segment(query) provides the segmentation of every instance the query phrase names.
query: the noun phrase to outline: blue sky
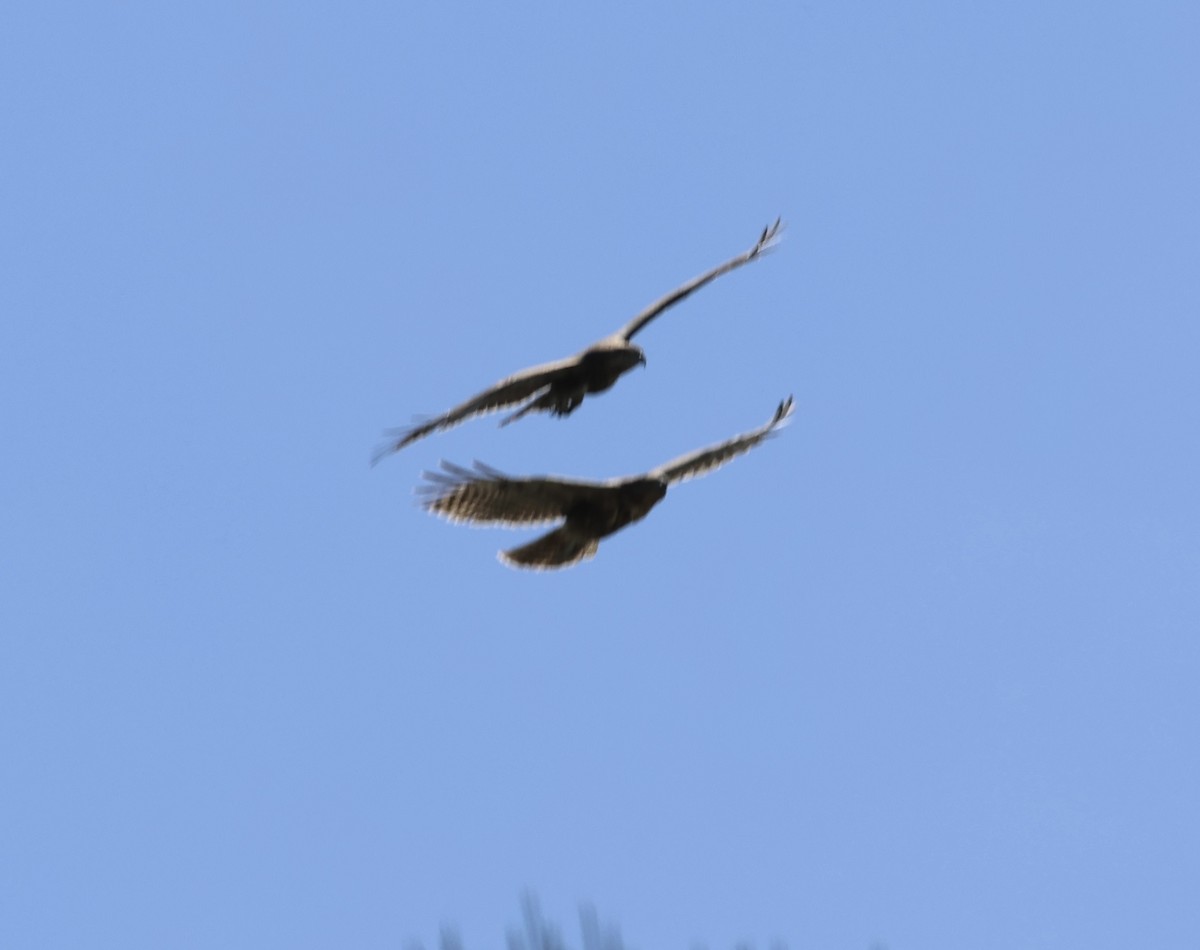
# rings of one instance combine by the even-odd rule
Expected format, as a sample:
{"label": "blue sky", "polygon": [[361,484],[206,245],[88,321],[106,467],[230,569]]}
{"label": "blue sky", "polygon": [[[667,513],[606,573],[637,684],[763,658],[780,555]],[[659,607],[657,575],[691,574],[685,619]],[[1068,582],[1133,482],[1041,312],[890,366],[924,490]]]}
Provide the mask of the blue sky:
{"label": "blue sky", "polygon": [[[956,948],[1184,946],[1200,929],[1194,882],[1200,878],[1200,646],[1200,277],[1200,14],[1192,3],[612,5],[9,4],[0,31],[3,194],[0,373],[6,437],[0,619],[0,940],[5,947],[398,947],[456,924],[468,949],[498,946],[528,887],[572,937],[575,909],[587,900],[637,948],[733,946]],[[596,560],[561,574],[518,574],[494,559],[532,534],[446,525],[415,508],[411,488],[440,458],[594,479],[632,473],[760,424],[789,392],[798,412],[783,435],[707,478],[676,487],[647,520],[605,541]],[[790,226],[778,251],[704,289],[641,334],[649,363],[563,421],[534,416],[502,430],[487,418],[420,442],[373,470],[366,464],[383,428],[444,409],[516,369],[578,351],[684,280],[744,249],[778,213]]]}

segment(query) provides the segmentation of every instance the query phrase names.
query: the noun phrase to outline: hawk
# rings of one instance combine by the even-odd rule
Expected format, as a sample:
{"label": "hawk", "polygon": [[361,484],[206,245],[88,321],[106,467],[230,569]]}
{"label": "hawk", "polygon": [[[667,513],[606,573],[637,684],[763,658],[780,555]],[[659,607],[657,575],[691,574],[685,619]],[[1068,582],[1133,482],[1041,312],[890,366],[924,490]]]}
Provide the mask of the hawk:
{"label": "hawk", "polygon": [[433,432],[450,428],[470,418],[515,406],[521,407],[501,421],[504,426],[531,412],[548,412],[557,416],[567,416],[582,403],[586,396],[606,391],[626,372],[646,362],[643,350],[631,342],[632,338],[661,313],[718,277],[754,260],[777,242],[783,226],[781,218],[764,228],[758,240],[750,249],[686,283],[652,304],[614,333],[596,342],[574,356],[528,368],[507,378],[440,415],[406,429],[394,430],[398,437],[384,444],[374,455],[372,464]]}
{"label": "hawk", "polygon": [[525,545],[498,553],[499,558],[511,567],[541,570],[567,567],[595,556],[600,540],[645,517],[665,495],[669,485],[703,475],[755,447],[784,424],[794,410],[791,396],[781,402],[771,419],[762,426],[718,444],[679,457],[644,474],[597,482],[543,476],[522,478],[508,476],[477,461],[471,470],[442,461],[442,472],[424,472],[427,483],[418,488],[425,510],[457,522],[522,526],[561,521],[560,527]]}

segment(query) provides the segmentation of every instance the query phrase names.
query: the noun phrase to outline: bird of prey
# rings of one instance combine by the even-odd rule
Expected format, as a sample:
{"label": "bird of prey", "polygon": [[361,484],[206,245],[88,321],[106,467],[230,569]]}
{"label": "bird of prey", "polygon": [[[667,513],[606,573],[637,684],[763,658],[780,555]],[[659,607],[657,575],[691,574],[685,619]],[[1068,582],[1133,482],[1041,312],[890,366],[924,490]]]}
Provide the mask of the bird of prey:
{"label": "bird of prey", "polygon": [[587,395],[603,392],[611,387],[621,375],[646,362],[643,350],[631,342],[632,338],[656,317],[707,283],[757,258],[777,241],[782,229],[781,218],[765,228],[756,243],[748,250],[688,282],[655,302],[614,333],[596,342],[574,356],[528,368],[505,379],[440,415],[406,429],[393,430],[397,437],[383,445],[374,455],[372,464],[435,431],[447,429],[473,417],[515,406],[521,407],[502,421],[504,426],[531,412],[548,412],[557,416],[566,416],[579,406]]}
{"label": "bird of prey", "polygon": [[793,412],[793,400],[790,396],[779,404],[772,418],[762,426],[718,444],[679,457],[644,474],[596,482],[542,476],[522,478],[508,476],[477,461],[471,470],[442,461],[442,472],[424,472],[427,483],[418,488],[425,510],[457,522],[522,526],[562,521],[561,526],[528,544],[498,553],[500,560],[512,567],[540,570],[566,567],[595,556],[600,540],[645,517],[665,495],[669,485],[703,475],[756,446],[778,429]]}

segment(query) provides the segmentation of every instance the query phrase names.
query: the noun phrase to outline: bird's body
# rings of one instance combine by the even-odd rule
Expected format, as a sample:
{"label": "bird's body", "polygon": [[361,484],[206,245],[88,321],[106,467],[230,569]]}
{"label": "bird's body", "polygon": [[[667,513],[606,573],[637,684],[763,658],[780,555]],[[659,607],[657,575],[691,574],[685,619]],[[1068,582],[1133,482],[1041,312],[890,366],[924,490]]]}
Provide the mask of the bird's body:
{"label": "bird's body", "polygon": [[596,555],[600,540],[645,517],[665,495],[671,484],[700,476],[754,447],[778,429],[793,412],[793,403],[790,397],[781,403],[772,418],[763,426],[713,446],[680,457],[642,475],[595,482],[544,476],[528,478],[510,477],[477,462],[473,470],[443,463],[443,472],[425,473],[429,483],[423,487],[426,509],[453,521],[516,526],[561,522],[558,528],[526,545],[500,553],[501,559],[512,566],[539,569],[565,567]]}
{"label": "bird's body", "polygon": [[501,553],[501,558],[511,566],[538,569],[564,567],[592,557],[597,552],[600,540],[645,517],[666,494],[668,485],[660,479],[639,478],[616,483],[603,501],[582,498],[566,508],[563,526],[527,544]]}
{"label": "bird's body", "polygon": [[580,405],[586,396],[601,393],[612,387],[621,376],[636,366],[645,363],[643,351],[634,345],[611,337],[598,342],[567,361],[566,371],[552,376],[551,380],[541,393],[503,421],[502,426],[515,421],[530,412],[547,412],[556,416],[567,416]]}
{"label": "bird's body", "polygon": [[508,408],[518,407],[502,424],[514,421],[531,412],[546,412],[556,416],[568,416],[589,396],[607,391],[625,373],[646,362],[643,350],[631,342],[632,337],[663,312],[712,280],[757,258],[777,241],[782,228],[782,221],[763,229],[758,241],[749,250],[697,277],[656,301],[613,334],[603,338],[572,357],[532,367],[508,377],[439,416],[397,432],[397,436],[376,451],[373,463],[436,431],[449,428],[474,417]]}

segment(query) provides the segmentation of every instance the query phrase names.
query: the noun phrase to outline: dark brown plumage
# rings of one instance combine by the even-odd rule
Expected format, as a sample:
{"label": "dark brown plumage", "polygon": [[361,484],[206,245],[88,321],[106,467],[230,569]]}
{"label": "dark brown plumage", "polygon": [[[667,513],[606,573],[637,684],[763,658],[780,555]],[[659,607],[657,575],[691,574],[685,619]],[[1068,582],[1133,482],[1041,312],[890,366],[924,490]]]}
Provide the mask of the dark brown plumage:
{"label": "dark brown plumage", "polygon": [[453,521],[481,524],[530,525],[562,521],[560,527],[524,546],[500,552],[501,560],[513,567],[543,569],[566,567],[595,556],[600,540],[645,517],[665,495],[669,485],[702,475],[754,447],[778,429],[793,412],[793,399],[788,396],[765,425],[721,443],[679,457],[644,474],[600,482],[591,482],[552,477],[513,478],[477,462],[473,470],[442,462],[443,472],[424,472],[428,484],[419,487],[426,510]]}
{"label": "dark brown plumage", "polygon": [[396,431],[399,436],[379,448],[371,464],[436,431],[447,429],[473,417],[515,406],[520,407],[501,423],[505,425],[531,412],[548,412],[557,416],[567,416],[581,404],[586,396],[606,391],[626,372],[646,362],[643,350],[629,341],[656,317],[707,283],[755,259],[776,242],[782,230],[782,221],[778,218],[775,223],[763,229],[758,241],[747,251],[697,277],[655,302],[614,333],[598,341],[572,357],[532,367],[507,378],[442,414],[412,427]]}

